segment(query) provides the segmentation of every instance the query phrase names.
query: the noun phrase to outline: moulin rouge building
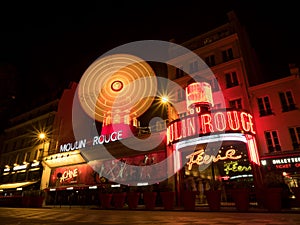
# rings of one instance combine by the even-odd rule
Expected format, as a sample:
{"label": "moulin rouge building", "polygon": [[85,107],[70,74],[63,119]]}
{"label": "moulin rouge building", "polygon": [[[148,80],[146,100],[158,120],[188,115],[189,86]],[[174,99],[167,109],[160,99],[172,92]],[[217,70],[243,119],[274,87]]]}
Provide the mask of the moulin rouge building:
{"label": "moulin rouge building", "polygon": [[[204,192],[210,188],[211,179],[222,183],[222,200],[227,201],[230,197],[226,191],[235,183],[242,181],[253,187],[262,185],[262,178],[258,150],[255,137],[256,129],[250,105],[247,89],[249,85],[248,76],[256,77],[255,59],[244,35],[243,30],[233,14],[229,14],[230,21],[226,24],[181,45],[194,51],[211,69],[213,76],[205,76],[197,63],[191,59],[179,57],[171,60],[177,67],[167,67],[168,79],[177,84],[173,87],[170,83],[168,96],[170,100],[167,107],[166,123],[157,123],[146,129],[140,126],[139,116],[126,112],[126,103],[122,102],[119,108],[107,108],[111,96],[120,94],[126,86],[125,76],[121,73],[107,81],[106,93],[111,93],[111,95],[100,94],[101,102],[95,107],[101,111],[104,107],[102,114],[95,115],[102,122],[93,124],[98,132],[76,136],[72,122],[73,99],[78,95],[77,84],[73,84],[62,96],[55,123],[59,127],[53,137],[57,138],[57,148],[43,160],[44,170],[41,188],[49,191],[47,202],[52,205],[58,194],[65,203],[72,192],[79,198],[92,203],[96,201],[97,195],[103,184],[129,184],[126,186],[153,185],[166,181],[177,194],[177,204],[180,204],[180,194],[184,189],[198,190],[197,203],[202,204],[206,203]],[[160,141],[160,144],[150,149],[145,148],[142,152],[123,144],[124,141],[136,145],[151,146],[152,141]],[[152,76],[157,76],[151,66],[144,61],[143,65],[134,65],[141,71]],[[85,123],[90,120],[89,111],[81,105],[77,110],[82,111]],[[253,59],[248,62],[242,59]],[[154,103],[153,99],[148,104]],[[105,151],[100,150],[105,146]],[[151,135],[152,139],[146,139]]]}
{"label": "moulin rouge building", "polygon": [[[95,107],[102,113],[97,113],[95,121],[94,116],[81,102],[78,84],[73,83],[65,90],[60,99],[51,137],[55,147],[49,148],[47,156],[42,159],[43,171],[40,188],[47,191],[46,204],[69,204],[72,195],[72,204],[98,204],[98,195],[104,185],[122,184],[127,187],[143,185],[143,187],[155,186],[159,183],[167,182],[176,193],[176,204],[180,206],[181,192],[186,189],[198,191],[196,204],[206,204],[204,191],[210,188],[211,181],[215,180],[222,184],[222,201],[229,202],[231,197],[227,192],[235,183],[243,181],[253,188],[262,186],[262,175],[257,143],[257,126],[252,112],[253,100],[249,98],[248,87],[255,85],[260,74],[255,56],[242,27],[233,13],[228,13],[228,23],[181,44],[196,53],[209,67],[211,71],[210,76],[206,76],[198,62],[186,56],[180,56],[171,59],[167,67],[167,77],[171,82],[168,89],[169,100],[165,121],[159,121],[146,127],[141,125],[139,110],[146,112],[146,108],[155,103],[156,98],[143,105],[144,109],[136,108],[129,113],[126,101],[114,108],[110,103],[111,97],[119,94],[126,89],[126,78],[134,79],[145,75],[155,77],[157,71],[146,62],[127,67],[132,73],[128,75],[126,68],[106,82],[105,92],[101,92],[99,104]],[[78,96],[79,105],[75,110],[81,114],[74,127],[72,117],[74,112],[74,101]],[[133,146],[143,146],[143,151],[136,151]],[[79,127],[86,132],[76,134]],[[159,142],[155,147],[146,148],[154,143]],[[177,68],[169,66],[176,64]],[[174,48],[170,52],[178,50]]]}

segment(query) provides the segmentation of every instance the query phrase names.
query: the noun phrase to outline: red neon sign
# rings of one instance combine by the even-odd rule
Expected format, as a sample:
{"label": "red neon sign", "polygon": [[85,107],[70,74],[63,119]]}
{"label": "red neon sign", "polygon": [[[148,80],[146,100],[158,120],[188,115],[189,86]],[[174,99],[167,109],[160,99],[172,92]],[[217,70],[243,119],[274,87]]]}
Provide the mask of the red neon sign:
{"label": "red neon sign", "polygon": [[182,119],[173,121],[167,128],[167,143],[173,143],[185,138],[196,135],[204,135],[216,132],[235,131],[233,132],[239,131],[250,134],[255,134],[254,128],[254,124],[252,119],[252,115],[246,112],[242,111],[230,110],[232,111],[222,111],[211,113],[207,113],[201,114],[191,115]]}

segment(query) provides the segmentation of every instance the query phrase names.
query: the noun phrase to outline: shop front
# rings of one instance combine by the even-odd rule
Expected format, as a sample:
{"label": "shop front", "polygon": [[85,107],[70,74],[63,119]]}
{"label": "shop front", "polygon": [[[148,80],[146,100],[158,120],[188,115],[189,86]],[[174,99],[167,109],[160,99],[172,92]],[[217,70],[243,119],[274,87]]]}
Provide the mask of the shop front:
{"label": "shop front", "polygon": [[[135,151],[126,147],[118,139],[112,143],[105,144],[105,148],[110,154],[110,158],[90,158],[89,152],[95,152],[103,151],[103,146],[98,145],[92,148],[88,147],[69,151],[64,151],[60,153],[54,154],[44,158],[43,164],[45,165],[44,174],[44,179],[48,185],[45,189],[47,192],[46,205],[100,205],[100,193],[128,192],[131,188],[140,191],[149,184],[153,184],[158,180],[163,180],[166,176],[167,169],[164,165],[158,166],[151,166],[156,165],[166,159],[165,142],[162,143],[153,150],[145,151]],[[48,176],[46,176],[47,172],[47,167],[49,171]],[[157,133],[157,137],[162,135]]]}
{"label": "shop front", "polygon": [[275,155],[270,155],[261,157],[261,163],[263,170],[264,177],[274,186],[279,186],[284,188],[285,198],[286,203],[287,207],[295,206],[298,207],[300,206],[300,160],[299,151],[294,151],[287,153],[282,153]]}
{"label": "shop front", "polygon": [[2,183],[0,186],[0,206],[8,206],[19,207],[23,206],[23,200],[25,196],[34,192],[33,190],[39,190],[40,187],[42,168],[40,161],[34,161],[34,162],[22,164],[23,165],[15,165],[12,167],[8,166],[2,169],[1,179]]}
{"label": "shop front", "polygon": [[168,153],[173,155],[174,159],[174,172],[177,171],[177,178],[178,200],[181,205],[182,193],[186,191],[195,191],[196,195],[196,204],[202,204],[207,205],[206,191],[212,189],[217,189],[221,191],[221,200],[224,205],[233,203],[232,190],[239,187],[247,187],[250,191],[250,198],[253,203],[256,203],[255,187],[262,186],[262,181],[260,169],[260,163],[255,141],[255,131],[253,125],[251,114],[244,111],[228,110],[224,110],[226,109],[213,112],[208,111],[196,113],[169,123],[167,135],[167,140],[169,147]]}

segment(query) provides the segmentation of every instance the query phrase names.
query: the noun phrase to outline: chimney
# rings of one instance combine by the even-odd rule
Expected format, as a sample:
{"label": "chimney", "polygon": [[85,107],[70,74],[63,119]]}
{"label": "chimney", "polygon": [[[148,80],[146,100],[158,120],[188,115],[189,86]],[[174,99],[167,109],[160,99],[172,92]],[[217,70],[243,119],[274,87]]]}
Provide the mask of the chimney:
{"label": "chimney", "polygon": [[300,76],[299,75],[299,67],[298,67],[294,64],[289,64],[290,75]]}

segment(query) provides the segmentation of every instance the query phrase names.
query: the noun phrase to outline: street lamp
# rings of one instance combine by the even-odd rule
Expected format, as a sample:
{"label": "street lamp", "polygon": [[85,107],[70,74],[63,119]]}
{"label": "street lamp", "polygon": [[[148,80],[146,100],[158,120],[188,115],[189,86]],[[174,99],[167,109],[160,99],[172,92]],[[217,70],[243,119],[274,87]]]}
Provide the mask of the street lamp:
{"label": "street lamp", "polygon": [[161,103],[167,107],[167,116],[168,122],[170,122],[174,120],[179,118],[178,114],[176,110],[170,101],[168,96],[161,96]]}
{"label": "street lamp", "polygon": [[42,132],[38,134],[38,138],[41,140],[45,140],[46,136],[47,135],[43,132]]}
{"label": "street lamp", "polygon": [[47,136],[45,132],[40,132],[38,135],[38,139],[43,142],[42,150],[41,153],[41,157],[39,158],[42,158],[44,154],[45,148],[45,143]]}

